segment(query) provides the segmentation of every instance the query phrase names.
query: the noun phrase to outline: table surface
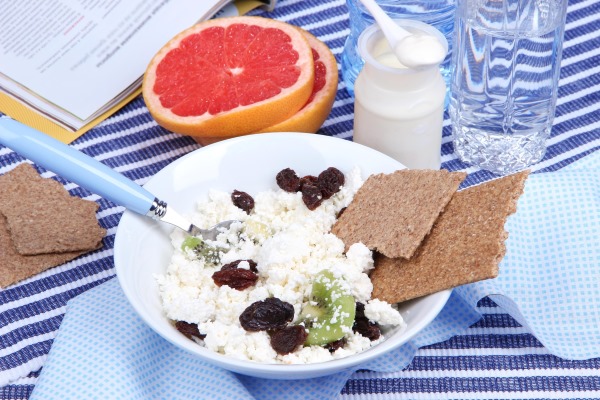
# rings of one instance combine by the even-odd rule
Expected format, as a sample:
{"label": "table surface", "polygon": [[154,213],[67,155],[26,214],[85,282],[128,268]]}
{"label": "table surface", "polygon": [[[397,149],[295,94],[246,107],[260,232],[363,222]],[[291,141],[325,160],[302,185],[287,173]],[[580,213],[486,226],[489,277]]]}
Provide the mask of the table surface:
{"label": "table surface", "polygon": [[[421,348],[411,364],[403,370],[392,373],[356,372],[342,390],[340,397],[350,399],[419,398],[554,398],[567,399],[600,398],[600,359],[577,361],[561,359],[549,353],[538,340],[501,308],[486,298],[477,307],[484,317],[464,333],[447,341]],[[0,290],[0,375],[18,378],[0,388],[0,399],[26,399],[31,392],[63,318],[67,301],[85,291],[115,277],[113,250],[116,228],[124,209],[48,172],[42,176],[56,178],[74,195],[99,202],[98,222],[107,229],[103,248],[85,257],[47,271],[19,284]],[[533,167],[534,172],[558,170],[600,148],[600,0],[572,0],[569,4],[556,118],[545,159]],[[158,171],[177,158],[199,147],[191,138],[170,133],[158,126],[149,115],[141,98],[137,98],[115,115],[74,142],[72,146],[117,170],[142,185]],[[327,43],[339,60],[349,29],[345,0],[280,0],[274,13],[258,13],[303,27]],[[352,140],[353,101],[341,80],[333,110],[319,133]],[[448,119],[446,114],[442,151],[443,169],[468,171],[468,185],[494,178],[491,174],[461,163],[453,153]],[[21,157],[0,145],[0,174],[7,172],[23,161]]]}

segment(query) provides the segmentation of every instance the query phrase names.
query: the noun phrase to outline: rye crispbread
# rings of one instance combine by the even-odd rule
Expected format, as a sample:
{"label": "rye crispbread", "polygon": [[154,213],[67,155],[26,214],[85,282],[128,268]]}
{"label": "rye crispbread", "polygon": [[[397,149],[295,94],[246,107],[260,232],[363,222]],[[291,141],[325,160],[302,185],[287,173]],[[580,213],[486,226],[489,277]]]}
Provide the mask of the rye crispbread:
{"label": "rye crispbread", "polygon": [[368,178],[356,194],[352,202],[341,215],[331,231],[342,240],[347,247],[360,241],[369,248],[392,258],[410,258],[424,238],[429,232],[433,224],[467,175],[461,172],[449,172],[445,170],[400,170],[393,173],[373,175]]}
{"label": "rye crispbread", "polygon": [[0,214],[0,287],[5,287],[37,274],[49,268],[60,265],[77,257],[86,252],[68,252],[25,256],[18,253],[14,248],[6,220],[4,216]]}
{"label": "rye crispbread", "polygon": [[60,183],[51,179],[43,179],[31,165],[24,163],[0,177],[0,213],[4,215],[6,219],[14,247],[19,254],[28,255],[93,250],[98,248],[106,231],[100,227],[96,218],[97,203],[80,199],[69,194]]}
{"label": "rye crispbread", "polygon": [[429,234],[410,260],[378,256],[375,261],[375,268],[370,275],[374,288],[372,297],[394,304],[465,284],[496,277],[498,273],[498,265],[506,251],[504,243],[508,235],[503,228],[507,217],[516,211],[517,200],[522,193],[529,171],[525,171],[460,191],[454,195],[444,211],[439,217]]}

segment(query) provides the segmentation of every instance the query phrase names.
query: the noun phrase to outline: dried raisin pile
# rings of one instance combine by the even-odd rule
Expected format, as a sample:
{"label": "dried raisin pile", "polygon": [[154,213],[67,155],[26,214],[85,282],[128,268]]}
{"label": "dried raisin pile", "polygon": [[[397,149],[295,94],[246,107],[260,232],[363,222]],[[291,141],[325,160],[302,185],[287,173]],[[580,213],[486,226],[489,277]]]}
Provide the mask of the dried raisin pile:
{"label": "dried raisin pile", "polygon": [[365,316],[364,311],[365,307],[363,303],[357,302],[356,307],[355,321],[353,325],[353,331],[362,335],[363,336],[368,338],[372,341],[379,339],[381,335],[381,331],[380,326],[376,323],[371,321]]}
{"label": "dried raisin pile", "polygon": [[346,338],[343,338],[336,341],[329,343],[328,344],[324,346],[330,353],[334,353],[337,350],[344,347],[346,343]]}
{"label": "dried raisin pile", "polygon": [[241,326],[247,331],[261,331],[282,329],[293,319],[294,313],[294,309],[292,305],[277,298],[273,297],[260,301],[254,302],[243,311],[239,318]]}
{"label": "dried raisin pile", "polygon": [[321,190],[317,186],[310,184],[306,184],[302,186],[302,199],[307,208],[312,211],[319,207],[324,198]]}
{"label": "dried raisin pile", "polygon": [[312,185],[317,186],[317,182],[318,178],[315,176],[311,175],[307,175],[303,177],[302,177],[300,181],[300,188],[299,190],[301,191],[304,185],[308,184]]}
{"label": "dried raisin pile", "polygon": [[244,261],[248,262],[249,266],[249,269],[253,272],[257,273],[257,264],[255,261],[251,260],[237,260],[232,262],[231,262],[222,266],[220,270],[236,269],[240,263]]}
{"label": "dried raisin pile", "polygon": [[217,286],[221,286],[225,285],[237,290],[242,290],[255,285],[258,279],[258,275],[251,270],[239,268],[231,268],[222,270],[216,272],[211,276]]}
{"label": "dried raisin pile", "polygon": [[176,329],[184,335],[189,339],[196,337],[200,339],[204,339],[206,335],[200,333],[199,329],[197,324],[189,323],[185,321],[176,321],[175,324]]}
{"label": "dried raisin pile", "polygon": [[303,201],[309,210],[314,210],[319,207],[322,201],[330,198],[341,189],[345,182],[344,174],[335,167],[330,167],[320,173],[318,177],[307,175],[299,178],[296,172],[289,168],[280,171],[276,176],[276,180],[279,187],[288,192],[301,192]]}
{"label": "dried raisin pile", "polygon": [[297,192],[300,188],[300,179],[294,170],[288,168],[285,169],[280,171],[276,176],[276,181],[278,186],[285,191],[290,192]]}
{"label": "dried raisin pile", "polygon": [[231,199],[234,205],[244,211],[248,214],[253,210],[254,206],[254,199],[247,193],[242,191],[234,190],[231,196]]}
{"label": "dried raisin pile", "polygon": [[303,345],[308,335],[305,328],[300,325],[296,325],[283,328],[272,333],[270,340],[271,346],[278,354],[283,355],[291,353],[299,347]]}
{"label": "dried raisin pile", "polygon": [[325,170],[319,174],[317,181],[317,185],[321,191],[324,199],[328,199],[338,192],[344,184],[345,182],[344,174],[336,168],[330,167]]}

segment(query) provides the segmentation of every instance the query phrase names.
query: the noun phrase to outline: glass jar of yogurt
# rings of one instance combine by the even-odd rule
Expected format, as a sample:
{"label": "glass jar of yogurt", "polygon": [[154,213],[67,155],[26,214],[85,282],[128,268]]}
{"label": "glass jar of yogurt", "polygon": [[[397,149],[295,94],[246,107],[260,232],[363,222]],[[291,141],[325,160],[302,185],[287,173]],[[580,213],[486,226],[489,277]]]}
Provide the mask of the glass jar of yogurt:
{"label": "glass jar of yogurt", "polygon": [[[441,164],[441,147],[444,101],[447,87],[437,64],[415,68],[409,68],[401,64],[391,49],[382,32],[377,25],[372,25],[361,34],[358,43],[360,55],[366,62],[355,83],[354,124],[353,140],[393,157],[410,169],[439,169]],[[447,53],[448,44],[443,34],[432,26],[419,21],[405,20],[395,20],[399,25],[416,34],[430,35],[436,37]],[[419,57],[418,52],[428,52],[427,46],[418,46],[413,49],[415,59]]]}

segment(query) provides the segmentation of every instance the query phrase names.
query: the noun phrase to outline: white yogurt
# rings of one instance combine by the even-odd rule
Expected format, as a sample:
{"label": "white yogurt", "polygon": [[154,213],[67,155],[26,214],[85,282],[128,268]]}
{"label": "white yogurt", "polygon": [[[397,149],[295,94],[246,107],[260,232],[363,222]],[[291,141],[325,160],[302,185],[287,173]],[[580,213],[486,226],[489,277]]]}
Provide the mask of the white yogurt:
{"label": "white yogurt", "polygon": [[447,53],[447,49],[442,44],[437,37],[424,33],[418,33],[406,37],[396,44],[394,50],[395,54],[399,60],[398,64],[410,68],[419,68],[433,65],[438,66],[444,59]]}
{"label": "white yogurt", "polygon": [[[359,40],[359,51],[366,64],[355,82],[355,115],[353,140],[378,150],[396,159],[410,169],[439,169],[441,164],[441,145],[444,102],[446,87],[438,65],[419,68],[408,68],[400,63],[381,32],[375,25],[363,32]],[[438,57],[443,60],[435,46],[423,46],[418,49],[414,49],[413,58],[427,60]],[[438,32],[440,36],[419,35],[408,42],[407,47],[419,47],[419,43],[430,42],[424,37],[435,37],[441,44],[445,54],[447,47],[444,36]],[[407,21],[414,27],[433,29],[428,25],[415,21]]]}

